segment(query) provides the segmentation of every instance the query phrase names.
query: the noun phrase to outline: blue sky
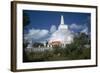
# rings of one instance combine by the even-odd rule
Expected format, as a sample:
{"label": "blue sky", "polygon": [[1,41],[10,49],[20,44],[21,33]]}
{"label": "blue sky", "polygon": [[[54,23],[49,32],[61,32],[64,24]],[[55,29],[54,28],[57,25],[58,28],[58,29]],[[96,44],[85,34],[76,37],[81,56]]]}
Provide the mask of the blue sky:
{"label": "blue sky", "polygon": [[27,13],[28,17],[29,15],[30,20],[30,24],[27,26],[25,27],[28,29],[32,28],[41,29],[48,29],[49,30],[52,25],[56,25],[57,28],[60,23],[60,20],[62,14],[64,17],[65,24],[69,25],[74,24],[86,26],[89,28],[90,28],[90,20],[89,20],[91,15],[89,14],[91,13],[78,13],[72,12],[74,13],[70,12],[58,12],[44,11],[37,11],[29,10],[25,10],[22,12]]}
{"label": "blue sky", "polygon": [[60,23],[61,17],[62,14],[64,17],[64,23],[69,26],[69,29],[74,32],[82,32],[80,31],[88,32],[86,31],[90,32],[91,23],[89,22],[91,22],[90,17],[91,19],[91,14],[89,13],[83,13],[69,12],[62,12],[48,11],[42,11],[28,10],[23,10],[23,13],[27,13],[28,17],[29,15],[30,20],[30,24],[28,24],[28,25],[24,27],[24,33],[28,33],[32,31],[29,31],[33,29],[36,30],[38,32],[39,29],[41,31],[42,29],[44,33],[45,30],[45,33],[49,32],[51,28],[53,25],[54,25],[57,29]]}

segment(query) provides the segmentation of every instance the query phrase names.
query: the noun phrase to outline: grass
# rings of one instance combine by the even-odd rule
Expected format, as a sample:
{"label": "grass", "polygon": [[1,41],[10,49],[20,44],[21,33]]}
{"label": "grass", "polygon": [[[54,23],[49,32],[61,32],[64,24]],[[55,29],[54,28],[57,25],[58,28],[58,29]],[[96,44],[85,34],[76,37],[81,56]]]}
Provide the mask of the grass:
{"label": "grass", "polygon": [[29,52],[25,53],[27,58],[23,58],[26,59],[24,62],[33,62],[46,61],[52,61],[65,60],[73,60],[86,59],[90,59],[91,58],[90,49],[91,48],[86,48],[79,50],[77,49],[73,51],[71,51],[68,49],[63,49],[59,48],[61,49],[57,48],[53,48],[55,49],[52,51],[36,52]]}

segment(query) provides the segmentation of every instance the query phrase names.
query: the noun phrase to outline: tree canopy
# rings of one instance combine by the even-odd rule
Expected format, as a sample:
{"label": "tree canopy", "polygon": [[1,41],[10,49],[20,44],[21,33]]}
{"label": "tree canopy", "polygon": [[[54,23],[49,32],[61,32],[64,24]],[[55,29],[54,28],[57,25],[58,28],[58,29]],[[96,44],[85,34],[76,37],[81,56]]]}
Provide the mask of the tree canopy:
{"label": "tree canopy", "polygon": [[30,19],[28,14],[24,12],[23,13],[23,26],[27,26],[30,22]]}

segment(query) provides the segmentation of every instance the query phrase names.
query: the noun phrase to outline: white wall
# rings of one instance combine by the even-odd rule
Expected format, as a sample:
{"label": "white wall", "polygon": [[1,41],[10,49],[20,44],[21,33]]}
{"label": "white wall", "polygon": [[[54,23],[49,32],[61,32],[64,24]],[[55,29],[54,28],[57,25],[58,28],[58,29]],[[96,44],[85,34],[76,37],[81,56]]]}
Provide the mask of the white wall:
{"label": "white wall", "polygon": [[[12,0],[0,0],[0,73],[11,73],[10,68],[10,7],[11,9],[10,5],[10,1]],[[54,70],[38,71],[34,71],[34,73],[54,73],[52,72],[57,73],[88,73],[86,72],[91,73],[99,73],[100,71],[100,64],[98,67],[84,68],[67,69]],[[31,0],[29,1],[34,1],[47,2],[62,3],[73,4],[77,4],[92,5],[99,5],[99,3],[100,5],[99,0],[98,1],[96,0]],[[98,52],[99,50],[99,56],[100,54],[100,47],[99,45]],[[98,28],[100,32],[100,25],[98,25]],[[28,73],[33,73],[33,71],[29,71],[31,72],[25,72]],[[100,63],[100,56],[99,58],[99,65]],[[100,37],[100,33],[98,34],[99,36],[97,37]],[[97,40],[100,41],[100,38]],[[100,9],[99,12],[97,13],[100,13]],[[97,24],[100,24],[100,20],[99,23]],[[100,14],[97,15],[100,16]],[[100,19],[99,17],[98,20]]]}

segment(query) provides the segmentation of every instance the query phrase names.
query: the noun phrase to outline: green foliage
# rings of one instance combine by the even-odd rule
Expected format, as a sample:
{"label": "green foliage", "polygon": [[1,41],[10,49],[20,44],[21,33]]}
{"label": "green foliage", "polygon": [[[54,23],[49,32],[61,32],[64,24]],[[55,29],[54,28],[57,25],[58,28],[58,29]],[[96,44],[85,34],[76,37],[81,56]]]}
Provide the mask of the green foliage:
{"label": "green foliage", "polygon": [[26,26],[30,23],[30,19],[28,15],[28,14],[23,12],[23,25]]}
{"label": "green foliage", "polygon": [[35,42],[33,45],[33,47],[39,47],[40,46],[42,47],[45,46],[41,43]]}
{"label": "green foliage", "polygon": [[53,47],[53,50],[52,51],[48,50],[41,52],[32,52],[27,54],[27,59],[30,63],[31,60],[32,62],[35,61],[54,61],[58,60],[56,61],[61,60],[73,60],[86,59],[90,59],[91,57],[91,48],[90,47],[88,48],[84,47],[85,43],[86,44],[90,45],[90,40],[88,36],[86,34],[82,33],[80,34],[79,35],[79,36],[74,37],[74,39],[73,43],[69,44],[67,44],[65,48],[59,47],[61,46]]}

